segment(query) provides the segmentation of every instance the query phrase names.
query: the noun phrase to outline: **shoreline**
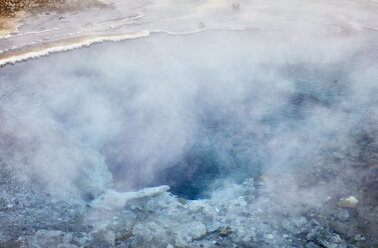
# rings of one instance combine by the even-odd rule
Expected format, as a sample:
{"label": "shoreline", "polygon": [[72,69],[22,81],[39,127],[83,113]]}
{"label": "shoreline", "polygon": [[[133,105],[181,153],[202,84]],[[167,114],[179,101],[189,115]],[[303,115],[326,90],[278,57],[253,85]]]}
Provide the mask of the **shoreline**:
{"label": "shoreline", "polygon": [[0,67],[3,67],[9,64],[13,64],[41,57],[47,56],[54,53],[65,52],[84,47],[88,47],[94,44],[110,41],[116,42],[130,39],[134,39],[146,37],[150,35],[150,31],[143,31],[134,33],[126,34],[117,34],[98,36],[90,35],[86,35],[73,38],[70,38],[48,43],[41,44],[40,46],[33,47],[8,53],[3,56],[0,55]]}
{"label": "shoreline", "polygon": [[[315,5],[320,10],[314,13],[310,12],[314,7],[313,3],[305,1],[299,6],[276,5],[269,3],[252,3],[245,0],[238,0],[237,8],[230,2],[223,0],[216,1],[210,0],[196,4],[183,2],[176,4],[162,4],[143,1],[136,3],[129,3],[119,0],[109,0],[104,3],[100,0],[90,0],[91,4],[101,2],[109,7],[103,8],[72,9],[72,11],[60,12],[49,11],[45,9],[35,9],[33,13],[26,11],[19,11],[15,17],[0,17],[0,67],[52,54],[81,48],[108,41],[117,42],[132,39],[148,37],[153,33],[163,33],[171,35],[182,35],[208,31],[222,30],[227,31],[259,31],[280,34],[284,40],[290,40],[296,37],[340,38],[345,39],[372,35],[377,37],[378,25],[378,16],[374,10],[378,10],[378,3],[366,5],[350,1],[351,6],[344,5],[341,9],[338,4],[339,0],[334,0],[329,3],[320,2]],[[161,13],[170,13],[165,16]]]}
{"label": "shoreline", "polygon": [[[147,30],[133,33],[119,34],[113,34],[94,36],[96,35],[85,35],[77,37],[65,39],[53,42],[45,43],[38,46],[23,49],[8,53],[3,56],[0,53],[0,68],[10,64],[14,64],[23,62],[32,59],[48,56],[52,54],[69,51],[92,46],[92,45],[107,42],[119,42],[129,40],[149,37],[152,33],[153,34],[161,33],[169,35],[188,35],[212,30],[200,29],[184,32],[175,32],[164,30],[153,30],[151,31]],[[227,31],[240,31],[243,29],[236,29],[234,30],[224,30]],[[247,31],[252,29],[244,29]]]}

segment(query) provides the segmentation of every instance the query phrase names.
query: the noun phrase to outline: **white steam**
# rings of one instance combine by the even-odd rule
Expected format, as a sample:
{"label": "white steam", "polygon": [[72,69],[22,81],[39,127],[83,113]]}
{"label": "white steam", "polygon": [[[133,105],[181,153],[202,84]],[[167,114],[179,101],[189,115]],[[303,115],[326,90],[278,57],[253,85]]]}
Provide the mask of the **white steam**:
{"label": "white steam", "polygon": [[[377,121],[376,98],[378,92],[376,50],[369,38],[306,38],[293,36],[283,42],[281,35],[271,33],[218,31],[186,36],[154,35],[145,39],[97,45],[92,48],[52,56],[1,69],[0,96],[0,160],[21,179],[39,185],[56,194],[84,197],[88,194],[96,195],[112,187],[111,169],[116,180],[114,187],[120,190],[133,190],[159,181],[160,171],[178,164],[193,147],[211,147],[220,155],[221,170],[233,172],[241,167],[254,176],[258,173],[271,174],[292,174],[312,168],[324,160],[331,147],[354,149],[353,132],[360,128],[369,128]],[[320,186],[303,192],[294,180],[284,179],[267,183],[267,189],[288,198],[298,195],[315,201],[328,193],[327,187]],[[227,155],[231,150],[236,157]]]}

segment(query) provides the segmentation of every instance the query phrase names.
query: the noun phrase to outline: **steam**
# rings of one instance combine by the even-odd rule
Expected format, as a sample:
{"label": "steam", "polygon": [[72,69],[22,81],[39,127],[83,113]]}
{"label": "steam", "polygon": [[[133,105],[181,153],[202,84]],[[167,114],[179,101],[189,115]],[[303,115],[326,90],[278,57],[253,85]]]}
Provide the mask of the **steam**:
{"label": "steam", "polygon": [[[208,169],[218,172],[212,179],[214,183],[231,178],[236,181],[261,174],[272,175],[274,179],[267,182],[265,188],[268,193],[278,196],[284,195],[288,200],[302,198],[317,204],[340,186],[336,176],[331,188],[321,185],[310,188],[302,188],[295,177],[303,172],[331,166],[328,154],[332,149],[352,152],[357,151],[353,134],[362,130],[373,132],[378,117],[376,96],[378,92],[376,50],[369,40],[358,37],[348,38],[292,37],[288,40],[276,42],[283,37],[276,33],[216,31],[186,36],[155,34],[148,38],[123,42],[96,45],[91,48],[74,51],[2,68],[0,88],[0,159],[20,180],[62,197],[92,198],[113,187],[120,191],[128,191],[168,182],[177,183],[181,176],[192,181],[203,162],[196,163],[193,155],[213,157],[215,166]],[[167,173],[176,178],[167,180]],[[336,170],[342,174],[352,172]]]}

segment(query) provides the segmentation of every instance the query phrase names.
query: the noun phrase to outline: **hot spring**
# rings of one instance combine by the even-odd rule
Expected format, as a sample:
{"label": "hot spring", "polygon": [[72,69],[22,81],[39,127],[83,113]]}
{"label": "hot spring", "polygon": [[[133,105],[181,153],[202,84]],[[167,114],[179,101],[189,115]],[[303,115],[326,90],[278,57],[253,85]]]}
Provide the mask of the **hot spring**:
{"label": "hot spring", "polygon": [[32,60],[0,69],[0,138],[0,162],[8,168],[19,182],[58,199],[78,199],[89,203],[109,189],[125,192],[169,184],[171,194],[184,199],[211,199],[212,193],[220,191],[228,184],[239,185],[249,178],[275,178],[264,186],[262,191],[285,196],[289,204],[301,201],[314,205],[345,189],[344,179],[356,174],[359,168],[338,166],[350,158],[358,158],[369,152],[366,147],[373,142],[377,118],[377,49],[371,49],[371,40],[326,38],[320,42],[309,38],[295,37],[277,42],[280,36],[276,34],[258,34],[254,32],[214,31],[182,36],[155,34],[150,37],[116,43],[97,44],[91,47]]}

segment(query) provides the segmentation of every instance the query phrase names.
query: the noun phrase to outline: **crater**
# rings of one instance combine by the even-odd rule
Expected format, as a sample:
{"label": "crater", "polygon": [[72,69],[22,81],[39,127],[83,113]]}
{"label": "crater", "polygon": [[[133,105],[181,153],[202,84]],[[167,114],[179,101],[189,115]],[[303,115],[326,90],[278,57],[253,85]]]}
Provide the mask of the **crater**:
{"label": "crater", "polygon": [[[7,134],[28,165],[28,169],[23,169],[23,178],[35,177],[41,178],[48,188],[85,193],[91,200],[110,186],[119,191],[127,191],[164,184],[170,185],[172,194],[189,199],[208,198],[213,190],[221,187],[226,182],[241,182],[246,179],[275,171],[290,171],[302,168],[309,159],[316,160],[323,156],[320,152],[331,146],[341,146],[340,142],[362,117],[353,114],[351,122],[344,122],[355,109],[347,102],[354,97],[351,91],[353,84],[353,63],[344,62],[355,54],[355,50],[329,52],[340,44],[339,40],[328,40],[327,46],[309,47],[300,39],[297,44],[283,42],[278,46],[271,34],[257,36],[254,32],[232,32],[220,31],[184,36],[154,35],[147,39],[95,45],[89,48],[51,56],[1,69],[2,90],[0,114],[13,126],[2,125],[1,132]],[[23,168],[22,161],[13,154],[7,157],[7,162],[16,168]],[[6,151],[9,144],[5,142],[0,151]],[[31,148],[22,151],[26,144]]]}

